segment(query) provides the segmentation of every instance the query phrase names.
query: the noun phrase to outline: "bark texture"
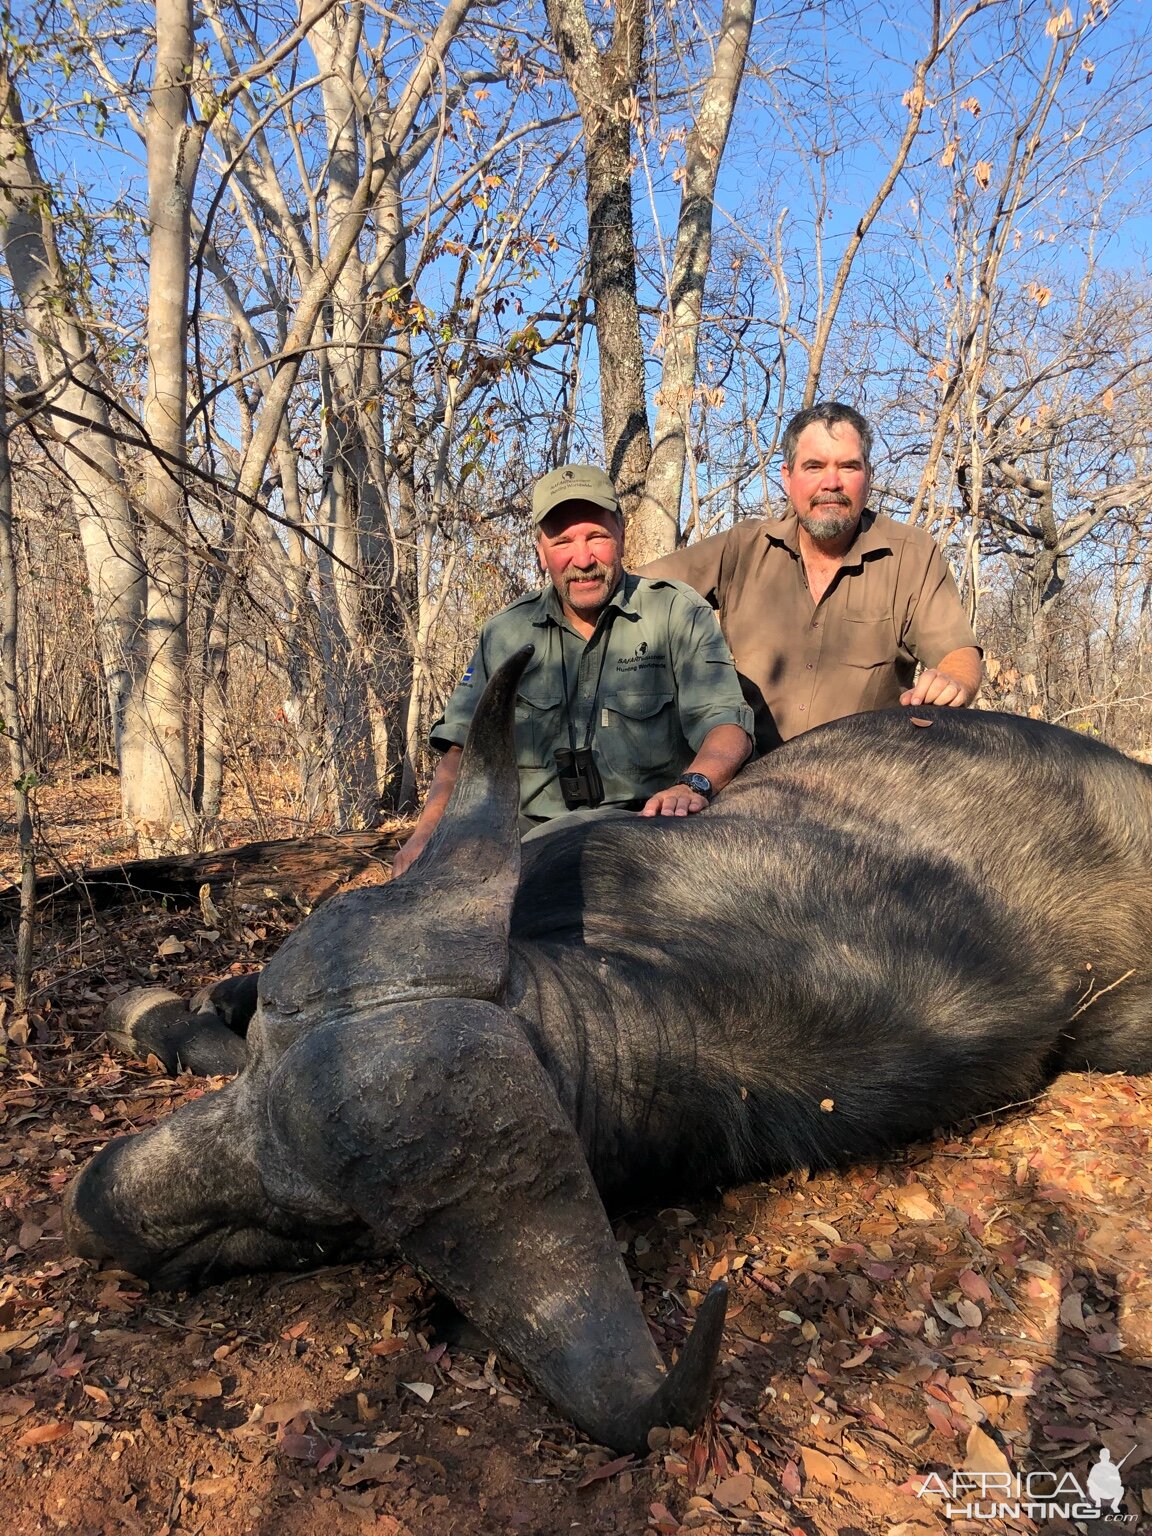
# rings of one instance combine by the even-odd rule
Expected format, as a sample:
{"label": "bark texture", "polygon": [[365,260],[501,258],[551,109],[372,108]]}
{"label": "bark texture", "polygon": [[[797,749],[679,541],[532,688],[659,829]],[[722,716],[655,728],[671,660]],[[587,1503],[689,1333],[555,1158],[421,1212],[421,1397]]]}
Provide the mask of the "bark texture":
{"label": "bark texture", "polygon": [[77,318],[55,240],[51,196],[41,176],[14,82],[0,59],[0,243],[36,363],[44,427],[59,446],[61,464],[69,481],[92,597],[102,670],[122,780],[125,816],[131,820],[138,810],[139,766],[130,745],[135,733],[125,728],[142,672],[139,653],[145,597],[145,573],[122,473],[109,430],[108,397],[88,338]]}
{"label": "bark texture", "polygon": [[637,509],[645,487],[651,450],[636,278],[636,256],[631,187],[633,126],[639,112],[636,93],[643,61],[646,16],[642,0],[623,0],[617,5],[610,45],[602,52],[596,45],[583,0],[546,0],[546,12],[565,73],[580,112],[585,139],[585,190],[589,233],[587,267],[598,346],[602,422],[607,470],[615,484],[626,519]]}
{"label": "bark texture", "polygon": [[[17,903],[18,912],[14,975],[13,1009],[17,1017],[27,1009],[32,972],[35,910],[35,844],[29,792],[29,764],[23,735],[18,653],[19,604],[15,550],[12,488],[6,406],[0,398],[0,733],[7,737],[8,765],[13,780],[21,874]],[[0,380],[3,375],[4,352],[0,344]],[[0,1060],[6,1049],[0,1041]]]}
{"label": "bark texture", "polygon": [[143,690],[142,750],[145,762],[137,830],[142,848],[154,850],[185,844],[192,828],[186,716],[187,619],[186,488],[180,471],[184,460],[187,410],[187,322],[191,241],[191,200],[203,139],[203,127],[190,121],[193,27],[191,0],[158,0],[156,11],[156,62],[146,122],[150,234],[148,327],[148,382],[144,408],[145,433],[152,451],[146,463],[143,494],[147,528],[147,670]]}
{"label": "bark texture", "polygon": [[[263,841],[208,853],[169,855],[70,873],[46,875],[35,881],[36,902],[83,902],[87,908],[108,909],[139,898],[163,896],[190,903],[197,900],[201,886],[208,885],[215,896],[226,894],[249,899],[276,899],[313,906],[349,882],[386,870],[407,829],[396,832],[352,832],[305,839]],[[19,910],[19,887],[0,888],[0,918],[12,922]]]}

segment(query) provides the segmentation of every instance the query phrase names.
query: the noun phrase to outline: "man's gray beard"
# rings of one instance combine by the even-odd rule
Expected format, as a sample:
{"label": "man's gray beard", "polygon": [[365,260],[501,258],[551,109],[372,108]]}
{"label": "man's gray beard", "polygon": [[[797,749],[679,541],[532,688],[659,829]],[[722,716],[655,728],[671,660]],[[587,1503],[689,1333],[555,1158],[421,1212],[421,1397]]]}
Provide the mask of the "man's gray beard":
{"label": "man's gray beard", "polygon": [[814,541],[822,542],[835,540],[854,530],[859,520],[850,508],[828,508],[823,510],[823,516],[812,513],[805,515],[797,513],[799,523]]}

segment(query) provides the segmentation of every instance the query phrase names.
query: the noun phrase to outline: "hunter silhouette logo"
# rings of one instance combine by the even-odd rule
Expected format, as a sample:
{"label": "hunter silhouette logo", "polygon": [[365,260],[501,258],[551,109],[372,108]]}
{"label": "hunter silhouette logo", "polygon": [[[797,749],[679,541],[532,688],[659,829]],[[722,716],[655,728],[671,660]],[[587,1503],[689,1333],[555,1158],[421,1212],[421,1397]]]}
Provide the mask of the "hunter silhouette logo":
{"label": "hunter silhouette logo", "polygon": [[1119,1513],[1125,1491],[1120,1471],[1134,1447],[1115,1463],[1108,1447],[1102,1447],[1083,1484],[1069,1471],[1041,1471],[1022,1473],[960,1470],[952,1473],[949,1480],[934,1472],[926,1477],[916,1495],[943,1497],[945,1519],[996,1520],[1027,1518],[1040,1522],[1061,1520],[1078,1522],[1103,1519],[1110,1524],[1131,1524],[1136,1517]]}
{"label": "hunter silhouette logo", "polygon": [[1108,1447],[1102,1447],[1097,1461],[1090,1471],[1087,1480],[1087,1491],[1091,1500],[1100,1507],[1108,1504],[1113,1514],[1117,1514],[1124,1495],[1124,1486],[1120,1474],[1120,1469],[1131,1454],[1131,1449],[1119,1463],[1113,1463]]}

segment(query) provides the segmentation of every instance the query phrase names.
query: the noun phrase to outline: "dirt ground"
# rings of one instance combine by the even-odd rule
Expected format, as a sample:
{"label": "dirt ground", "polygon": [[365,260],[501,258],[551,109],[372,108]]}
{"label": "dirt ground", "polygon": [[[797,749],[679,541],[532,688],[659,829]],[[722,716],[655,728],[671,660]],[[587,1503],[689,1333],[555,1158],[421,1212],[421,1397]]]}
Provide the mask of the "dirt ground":
{"label": "dirt ground", "polygon": [[[964,1507],[981,1474],[1030,1474],[1084,1487],[1105,1446],[1123,1467],[1120,1508],[1093,1531],[1152,1531],[1152,1108],[1145,1083],[1122,1077],[1065,1077],[1040,1101],[961,1129],[884,1164],[740,1188],[707,1207],[637,1214],[617,1232],[659,1347],[670,1356],[711,1278],[728,1274],[733,1294],[714,1411],[699,1435],[660,1434],[646,1459],[619,1458],[585,1441],[501,1358],[448,1351],[430,1332],[431,1289],[403,1264],[240,1279],[190,1296],[153,1294],[131,1275],[69,1257],[59,1238],[61,1192],[77,1168],[111,1136],[140,1128],[215,1084],[168,1078],[109,1054],[98,1020],[109,995],[152,979],[180,989],[263,962],[299,914],[224,902],[209,912],[137,905],[99,915],[60,905],[41,937],[36,999],[26,1022],[10,1016],[11,976],[0,974],[7,1053],[0,1065],[0,1495],[5,1534],[241,1535],[560,1536],[564,1533],[785,1532],[795,1536],[905,1536],[1036,1528],[1037,1520]],[[107,861],[107,795],[98,783],[73,785],[52,804],[60,845],[72,858]]]}

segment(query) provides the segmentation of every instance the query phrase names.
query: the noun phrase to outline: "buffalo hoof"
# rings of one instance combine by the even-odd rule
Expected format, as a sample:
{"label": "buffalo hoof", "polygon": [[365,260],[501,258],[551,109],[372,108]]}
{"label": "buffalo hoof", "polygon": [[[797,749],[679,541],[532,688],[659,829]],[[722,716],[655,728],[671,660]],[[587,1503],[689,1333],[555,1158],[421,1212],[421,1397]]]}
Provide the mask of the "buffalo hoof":
{"label": "buffalo hoof", "polygon": [[139,1059],[155,1056],[171,1075],[185,1070],[204,1075],[232,1074],[241,1071],[246,1062],[247,1050],[244,1040],[230,1029],[214,1011],[191,1013],[184,999],[162,987],[136,988],[113,999],[106,1009],[103,1022],[110,1040],[119,1048]]}
{"label": "buffalo hoof", "polygon": [[260,972],[253,972],[239,976],[230,977],[205,985],[193,997],[187,1008],[192,1014],[215,1013],[229,1029],[240,1035],[246,1035],[247,1029],[257,1007]]}

